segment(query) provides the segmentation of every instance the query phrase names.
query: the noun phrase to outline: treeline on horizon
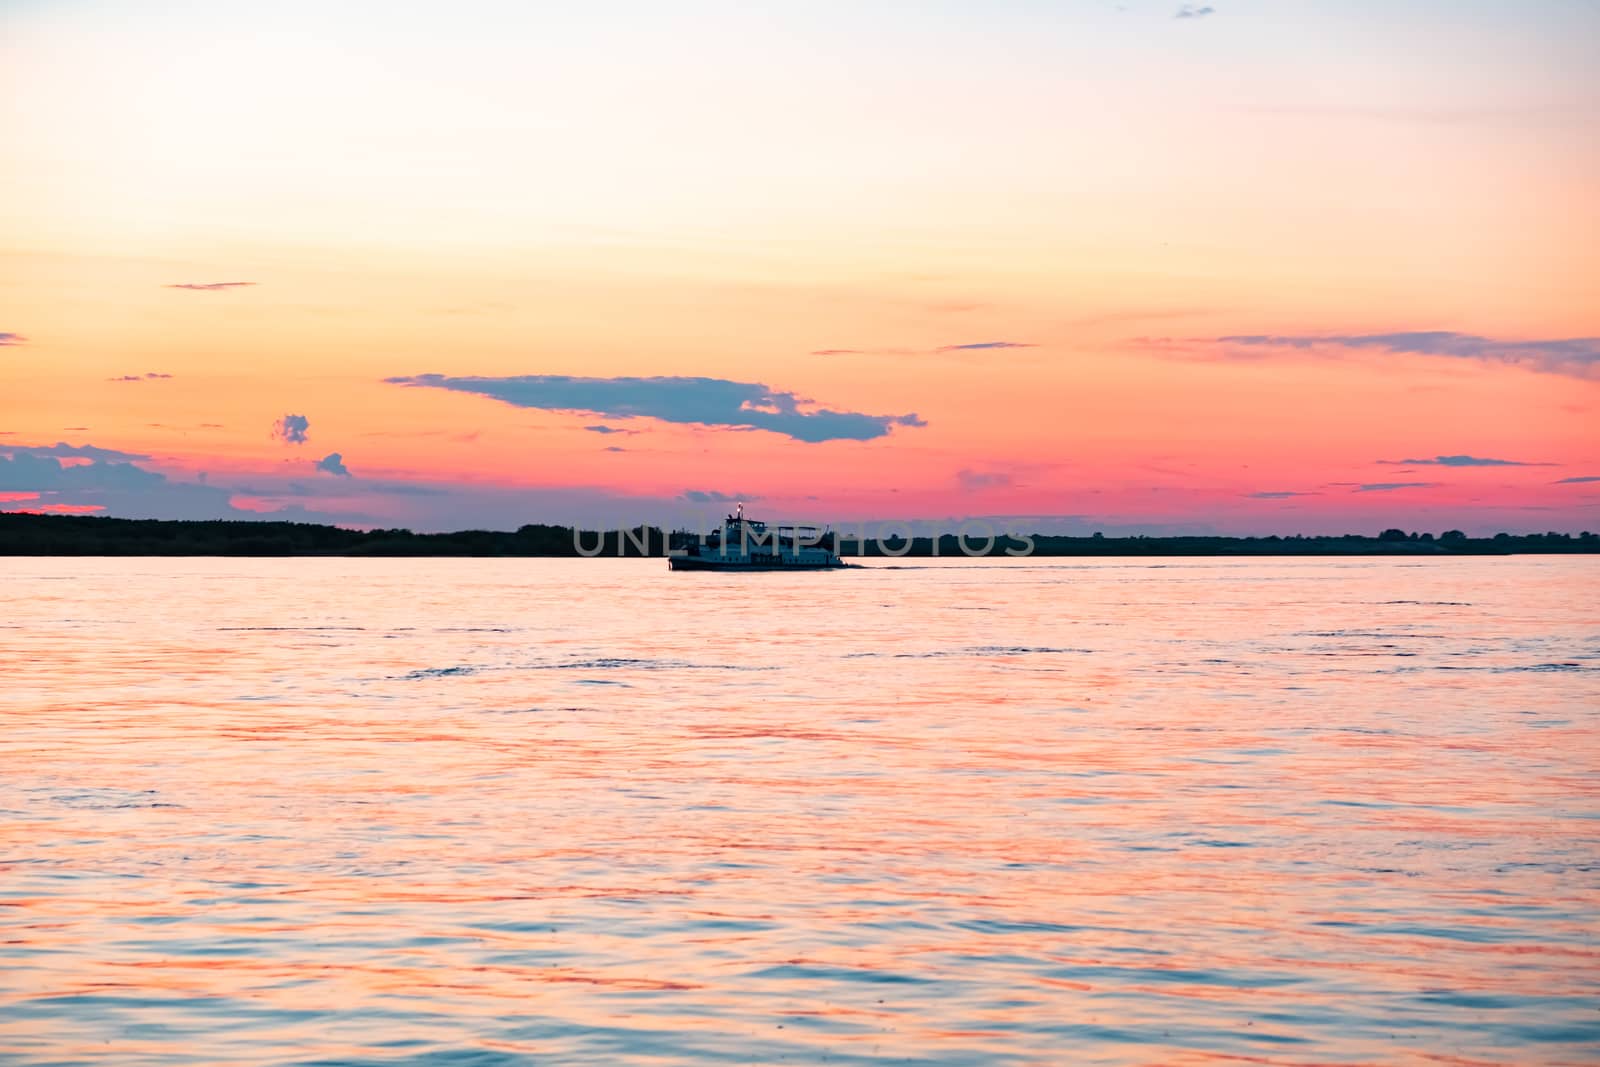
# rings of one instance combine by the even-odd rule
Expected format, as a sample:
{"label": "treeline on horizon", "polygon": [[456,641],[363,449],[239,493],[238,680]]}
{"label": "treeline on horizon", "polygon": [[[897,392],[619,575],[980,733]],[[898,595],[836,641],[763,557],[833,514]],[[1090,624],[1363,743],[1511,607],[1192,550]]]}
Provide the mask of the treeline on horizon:
{"label": "treeline on horizon", "polygon": [[[318,524],[249,520],[231,521],[142,520],[0,512],[0,556],[333,556],[412,557],[660,557],[683,536],[652,527],[575,533],[571,527],[530,523],[513,532],[476,530],[421,535],[405,529],[353,530]],[[1354,534],[1279,537],[1177,536],[1084,537],[1034,534],[1027,537],[997,537],[985,552],[985,538],[969,538],[964,544],[954,535],[906,539],[829,542],[843,557],[1017,556],[1436,555],[1491,555],[1521,553],[1600,553],[1600,535],[1550,532],[1471,538],[1456,530],[1436,535],[1391,529],[1372,537]]]}

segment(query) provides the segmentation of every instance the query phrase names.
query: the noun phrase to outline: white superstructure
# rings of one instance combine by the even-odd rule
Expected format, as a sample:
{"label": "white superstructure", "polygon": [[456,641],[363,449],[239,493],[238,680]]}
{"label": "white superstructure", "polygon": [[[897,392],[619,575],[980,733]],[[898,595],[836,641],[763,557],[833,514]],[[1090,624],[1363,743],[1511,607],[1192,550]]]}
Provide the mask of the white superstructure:
{"label": "white superstructure", "polygon": [[744,517],[742,503],[719,529],[699,540],[672,549],[669,553],[669,566],[673,569],[693,570],[728,569],[820,569],[846,566],[834,550],[832,533],[825,529],[806,525],[771,525]]}

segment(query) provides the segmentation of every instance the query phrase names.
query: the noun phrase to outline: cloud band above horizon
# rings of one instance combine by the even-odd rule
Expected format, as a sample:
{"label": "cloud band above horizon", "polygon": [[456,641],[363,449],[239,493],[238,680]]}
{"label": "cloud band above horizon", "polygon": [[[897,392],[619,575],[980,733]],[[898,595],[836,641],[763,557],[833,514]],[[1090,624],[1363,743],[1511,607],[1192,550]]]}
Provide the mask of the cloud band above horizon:
{"label": "cloud band above horizon", "polygon": [[614,419],[652,418],[667,422],[744,430],[768,430],[809,444],[838,440],[865,441],[887,436],[893,427],[927,425],[917,414],[878,415],[822,409],[802,410],[810,402],[791,392],[777,391],[763,384],[702,377],[631,377],[599,378],[556,375],[530,375],[503,377],[454,377],[432,373],[385,378],[387,383],[411,387],[434,388],[476,394],[519,407],[597,415]]}
{"label": "cloud band above horizon", "polygon": [[1526,340],[1506,340],[1449,331],[1410,331],[1392,333],[1348,335],[1328,334],[1231,335],[1214,338],[1214,343],[1249,348],[1311,350],[1332,348],[1377,350],[1399,355],[1426,355],[1523,365],[1545,372],[1590,377],[1600,366],[1600,337],[1581,337]]}

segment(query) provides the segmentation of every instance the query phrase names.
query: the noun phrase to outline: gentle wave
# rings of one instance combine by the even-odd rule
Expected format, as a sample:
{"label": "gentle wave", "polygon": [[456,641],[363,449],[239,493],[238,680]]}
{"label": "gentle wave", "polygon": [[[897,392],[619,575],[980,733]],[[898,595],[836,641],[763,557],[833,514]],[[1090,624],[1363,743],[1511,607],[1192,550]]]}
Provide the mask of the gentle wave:
{"label": "gentle wave", "polygon": [[853,1065],[1568,1064],[1600,1062],[1600,859],[1594,566],[1583,559],[1528,558],[1440,560],[948,561],[867,565],[821,584],[779,574],[740,582],[691,582],[651,561],[157,560],[21,560],[9,572],[0,771],[0,1061],[25,1067],[68,1064],[404,1067],[578,1064],[832,1063]]}

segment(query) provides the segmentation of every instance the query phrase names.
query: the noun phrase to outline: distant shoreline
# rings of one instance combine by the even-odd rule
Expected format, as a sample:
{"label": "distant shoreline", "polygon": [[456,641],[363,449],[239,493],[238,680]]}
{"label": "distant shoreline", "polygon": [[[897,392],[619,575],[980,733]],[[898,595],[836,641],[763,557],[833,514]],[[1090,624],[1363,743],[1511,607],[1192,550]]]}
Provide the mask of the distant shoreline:
{"label": "distant shoreline", "polygon": [[[444,557],[631,558],[664,557],[674,536],[654,527],[636,527],[629,531],[581,531],[581,542],[571,527],[533,524],[513,532],[472,530],[420,535],[407,530],[351,530],[319,524],[244,520],[234,521],[144,520],[0,512],[0,556]],[[845,535],[838,549],[844,558],[1022,557],[1209,557],[1372,556],[1442,557],[1529,554],[1600,554],[1600,537],[1593,533],[1498,534],[1488,538],[1470,538],[1452,533],[1439,536],[1390,530],[1380,535],[1280,536],[1074,537],[1040,534],[998,539],[983,552],[983,542],[962,544],[955,535],[943,535],[936,546],[930,537],[859,543]]]}

